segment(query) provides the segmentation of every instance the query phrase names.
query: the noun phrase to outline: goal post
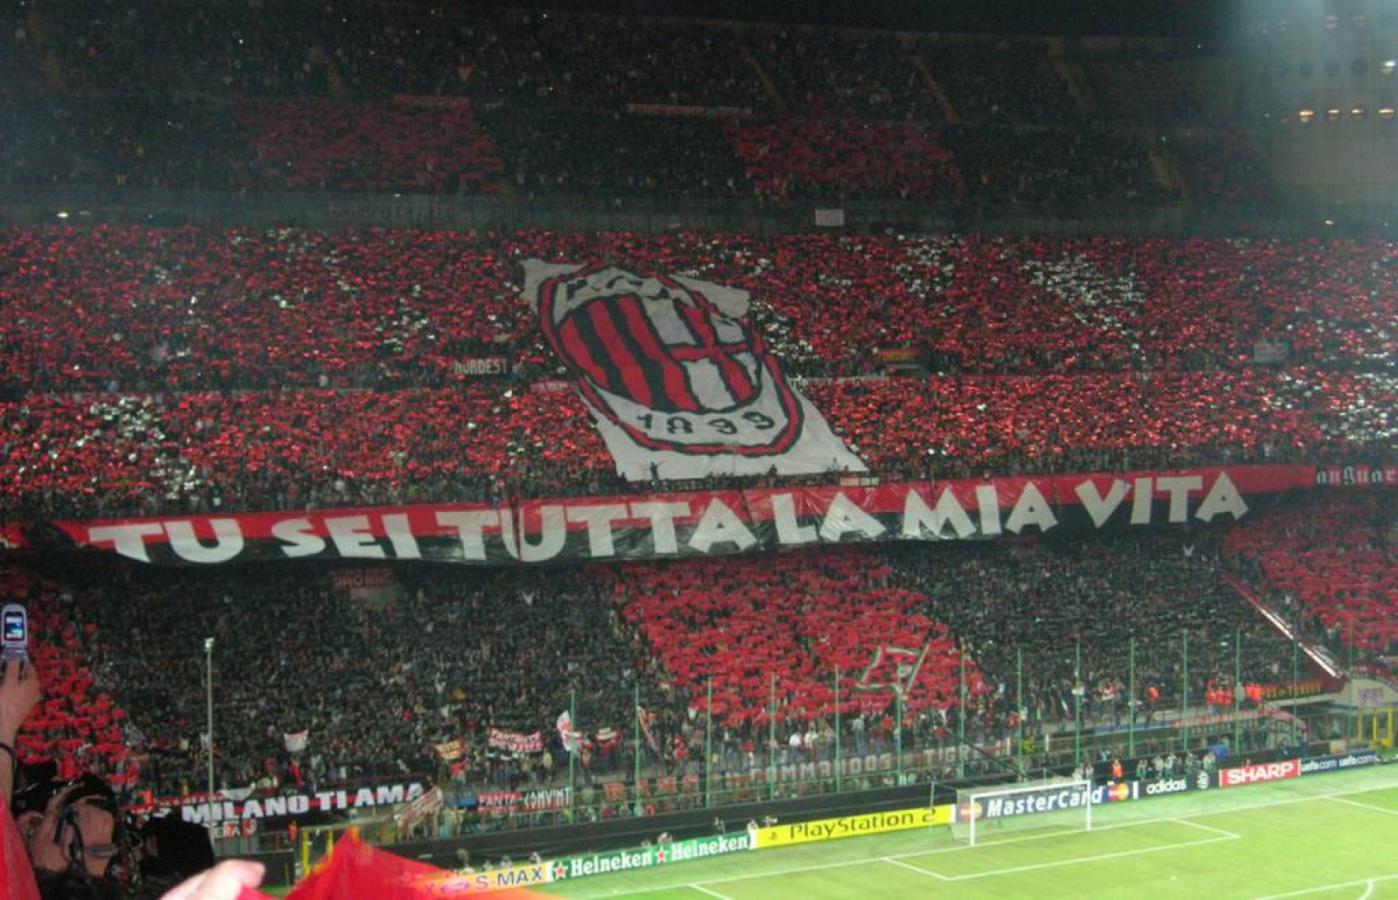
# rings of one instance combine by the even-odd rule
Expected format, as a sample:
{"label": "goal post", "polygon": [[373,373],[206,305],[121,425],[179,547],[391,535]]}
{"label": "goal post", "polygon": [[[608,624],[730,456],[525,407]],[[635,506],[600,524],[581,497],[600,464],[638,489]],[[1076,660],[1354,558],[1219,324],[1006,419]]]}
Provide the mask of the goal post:
{"label": "goal post", "polygon": [[1059,779],[999,786],[958,789],[956,807],[953,814],[952,831],[955,838],[974,846],[989,835],[1012,831],[1038,830],[1059,831],[1092,830],[1092,785],[1090,781]]}

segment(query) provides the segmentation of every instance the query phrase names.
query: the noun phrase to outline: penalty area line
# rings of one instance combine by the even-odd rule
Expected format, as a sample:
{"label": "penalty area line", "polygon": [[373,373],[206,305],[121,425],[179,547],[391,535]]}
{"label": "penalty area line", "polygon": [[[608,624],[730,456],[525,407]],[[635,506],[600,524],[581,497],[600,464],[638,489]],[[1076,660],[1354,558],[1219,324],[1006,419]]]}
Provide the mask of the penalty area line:
{"label": "penalty area line", "polygon": [[886,856],[878,858],[881,861],[930,877],[943,881],[949,881],[954,879],[937,872],[907,863],[892,857]]}
{"label": "penalty area line", "polygon": [[1335,802],[1340,803],[1374,812],[1381,813],[1394,816],[1398,816],[1398,810],[1378,806],[1360,801],[1353,800],[1342,797],[1333,796],[1325,798]]}
{"label": "penalty area line", "polygon": [[1370,897],[1377,882],[1398,879],[1398,873],[1384,875],[1344,882],[1327,884],[1285,893],[1274,894],[1257,897],[1253,900],[1280,900],[1286,898],[1302,896],[1347,887],[1367,886],[1363,897]]}
{"label": "penalty area line", "polygon": [[1221,836],[1199,840],[1160,845],[1149,847],[1088,856],[1071,858],[1042,863],[999,869],[978,873],[956,876],[944,876],[945,880],[957,882],[1039,870],[1083,863],[1087,863],[1199,846],[1240,839],[1236,837]]}
{"label": "penalty area line", "polygon": [[685,886],[720,900],[731,900],[725,895],[703,887],[698,884],[690,883]]}
{"label": "penalty area line", "polygon": [[1169,820],[1173,822],[1210,832],[1233,839],[1241,839],[1242,836],[1234,832],[1197,822],[1182,817]]}

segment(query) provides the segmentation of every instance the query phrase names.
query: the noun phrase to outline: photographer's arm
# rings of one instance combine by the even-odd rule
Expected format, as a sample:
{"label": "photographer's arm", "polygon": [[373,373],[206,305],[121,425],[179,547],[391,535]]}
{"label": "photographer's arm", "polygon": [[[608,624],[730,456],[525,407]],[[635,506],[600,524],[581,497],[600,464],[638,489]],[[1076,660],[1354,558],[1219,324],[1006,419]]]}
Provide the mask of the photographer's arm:
{"label": "photographer's arm", "polygon": [[42,695],[42,685],[37,671],[31,663],[22,664],[16,660],[9,660],[4,665],[3,675],[0,679],[0,744],[5,745],[0,750],[0,808],[8,808],[14,784],[14,777],[18,763],[16,741],[20,727]]}

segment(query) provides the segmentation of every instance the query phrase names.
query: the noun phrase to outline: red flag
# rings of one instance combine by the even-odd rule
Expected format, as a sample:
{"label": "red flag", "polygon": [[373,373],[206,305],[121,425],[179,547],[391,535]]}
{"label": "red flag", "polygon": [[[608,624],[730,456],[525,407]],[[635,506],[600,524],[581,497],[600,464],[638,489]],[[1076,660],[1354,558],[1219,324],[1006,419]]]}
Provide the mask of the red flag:
{"label": "red flag", "polygon": [[[287,895],[287,900],[418,900],[474,894],[489,889],[479,882],[483,876],[461,874],[397,856],[364,843],[352,829],[335,847],[331,855]],[[516,888],[490,892],[493,900],[508,900],[513,897],[541,896],[526,889]],[[548,863],[540,863],[540,881],[548,881]]]}
{"label": "red flag", "polygon": [[39,894],[25,845],[19,835],[17,827],[7,806],[0,813],[0,885],[7,885],[9,893],[5,895],[14,900],[39,900]]}

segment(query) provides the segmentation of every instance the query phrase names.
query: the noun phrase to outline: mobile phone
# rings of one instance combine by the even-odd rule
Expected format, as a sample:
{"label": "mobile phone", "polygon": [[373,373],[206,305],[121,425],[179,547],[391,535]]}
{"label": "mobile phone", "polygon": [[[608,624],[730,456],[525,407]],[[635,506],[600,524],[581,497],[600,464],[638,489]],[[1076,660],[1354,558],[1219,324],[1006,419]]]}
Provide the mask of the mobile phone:
{"label": "mobile phone", "polygon": [[12,659],[17,659],[23,662],[28,660],[29,631],[25,606],[15,603],[8,603],[0,611],[0,662],[7,662]]}

